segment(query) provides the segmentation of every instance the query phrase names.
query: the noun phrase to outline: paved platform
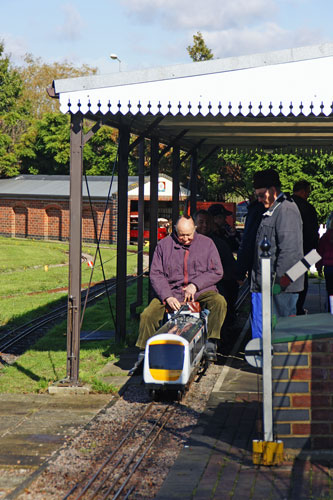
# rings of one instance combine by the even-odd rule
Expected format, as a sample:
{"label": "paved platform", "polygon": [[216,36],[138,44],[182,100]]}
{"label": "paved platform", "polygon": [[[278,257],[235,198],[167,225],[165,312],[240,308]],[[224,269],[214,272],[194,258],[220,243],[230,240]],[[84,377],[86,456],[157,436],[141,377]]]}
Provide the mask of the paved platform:
{"label": "paved platform", "polygon": [[[306,500],[333,499],[333,451],[306,452],[302,450],[285,450],[284,461],[280,466],[258,466],[253,464],[252,455],[252,440],[262,438],[262,407],[260,403],[262,388],[262,378],[260,372],[248,365],[242,358],[242,345],[228,359],[227,364],[222,367],[221,374],[214,387],[205,410],[195,430],[179,455],[155,499],[160,500],[206,500],[210,499],[221,500],[231,499],[236,500]],[[310,280],[309,290],[305,306],[310,314],[325,311],[326,292],[324,283],[317,280]]]}
{"label": "paved platform", "polygon": [[[169,473],[156,498],[160,500],[185,499],[205,500],[213,499],[307,499],[333,499],[333,452],[312,454],[308,455],[301,450],[287,451],[283,465],[276,467],[259,467],[252,464],[252,440],[260,438],[261,399],[261,374],[247,364],[242,358],[242,343],[221,367],[221,372],[198,424]],[[11,500],[41,472],[60,447],[107,405],[114,404],[111,395],[82,395],[75,397],[63,395],[11,395],[1,394],[0,399],[0,500]],[[115,365],[106,365],[103,375],[106,379],[116,376],[120,388],[129,380],[127,374],[137,354],[133,349]],[[324,311],[325,293],[324,282],[320,285],[311,281],[306,307],[312,313]]]}

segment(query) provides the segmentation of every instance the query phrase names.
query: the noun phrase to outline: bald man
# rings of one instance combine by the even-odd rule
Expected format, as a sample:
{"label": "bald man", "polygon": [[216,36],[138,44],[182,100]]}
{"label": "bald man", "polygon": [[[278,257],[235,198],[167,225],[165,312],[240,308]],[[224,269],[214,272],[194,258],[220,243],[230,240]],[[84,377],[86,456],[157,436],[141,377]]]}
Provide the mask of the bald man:
{"label": "bald man", "polygon": [[216,361],[216,342],[220,337],[220,331],[226,315],[227,307],[224,297],[219,294],[216,285],[224,275],[220,257],[215,245],[211,239],[201,234],[197,234],[193,218],[182,216],[177,222],[174,233],[161,240],[155,250],[150,271],[150,280],[156,296],[142,313],[140,319],[139,336],[136,344],[140,349],[144,349],[148,338],[154,335],[159,326],[159,322],[163,319],[166,304],[173,311],[179,310],[182,302],[198,301],[203,309],[207,308],[210,312],[208,318],[208,339],[205,351],[207,358],[212,361]]}

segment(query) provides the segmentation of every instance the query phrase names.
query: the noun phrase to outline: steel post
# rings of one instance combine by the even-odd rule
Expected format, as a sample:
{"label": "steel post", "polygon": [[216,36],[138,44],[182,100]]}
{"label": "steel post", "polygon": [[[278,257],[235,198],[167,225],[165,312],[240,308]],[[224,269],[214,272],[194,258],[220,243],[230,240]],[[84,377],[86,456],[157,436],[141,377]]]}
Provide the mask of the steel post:
{"label": "steel post", "polygon": [[190,215],[193,216],[193,215],[196,211],[197,193],[197,150],[194,150],[191,157],[191,167],[190,188]]}
{"label": "steel post", "polygon": [[272,398],[272,353],[271,330],[271,267],[270,244],[266,236],[265,236],[261,246],[262,253],[261,256],[261,281],[262,303],[262,332],[263,336],[262,340],[263,346],[263,413],[264,435],[264,441],[273,441],[273,421]]}
{"label": "steel post", "polygon": [[144,165],[145,143],[144,139],[142,139],[139,146],[138,185],[138,226],[137,249],[137,297],[135,302],[130,305],[131,316],[136,318],[136,308],[142,304],[143,300],[143,257],[144,235]]}
{"label": "steel post", "polygon": [[173,181],[172,190],[172,223],[173,227],[174,227],[179,217],[179,205],[180,183],[179,177],[180,167],[180,148],[177,144],[173,149],[172,158],[172,177]]}
{"label": "steel post", "polygon": [[128,230],[128,164],[129,142],[130,135],[129,128],[124,126],[119,128],[119,150],[118,173],[118,202],[117,225],[117,271],[116,294],[116,342],[120,343],[124,341],[126,336],[126,312],[127,272],[127,252]]}
{"label": "steel post", "polygon": [[[150,221],[149,228],[150,226],[149,243],[149,267],[150,267],[155,249],[157,244],[158,212],[158,178],[159,170],[158,172],[159,160],[159,142],[157,137],[153,137],[151,140],[151,161],[150,184]],[[153,299],[153,293],[151,288],[149,285],[149,300]]]}
{"label": "steel post", "polygon": [[83,162],[83,147],[82,143],[83,139],[82,128],[83,119],[81,114],[71,115],[70,146],[71,150],[70,155],[70,226],[69,249],[69,281],[68,304],[67,329],[67,377],[71,385],[77,385],[79,377],[80,335],[81,295],[81,260],[82,238],[82,184]]}

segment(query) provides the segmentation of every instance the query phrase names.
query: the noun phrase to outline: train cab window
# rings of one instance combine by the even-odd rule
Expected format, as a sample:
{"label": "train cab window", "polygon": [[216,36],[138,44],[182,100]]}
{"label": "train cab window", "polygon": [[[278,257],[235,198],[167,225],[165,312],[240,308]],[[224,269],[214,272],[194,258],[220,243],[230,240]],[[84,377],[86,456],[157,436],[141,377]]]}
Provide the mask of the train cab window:
{"label": "train cab window", "polygon": [[184,362],[184,346],[180,344],[168,344],[167,349],[165,344],[154,344],[149,346],[149,365],[150,369],[177,370],[182,370]]}

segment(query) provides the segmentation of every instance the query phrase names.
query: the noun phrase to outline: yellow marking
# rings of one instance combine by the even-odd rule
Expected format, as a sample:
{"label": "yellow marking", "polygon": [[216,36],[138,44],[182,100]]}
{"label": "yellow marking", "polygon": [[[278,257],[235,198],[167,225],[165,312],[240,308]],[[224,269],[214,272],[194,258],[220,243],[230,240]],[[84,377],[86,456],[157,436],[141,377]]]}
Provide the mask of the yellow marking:
{"label": "yellow marking", "polygon": [[155,380],[164,381],[176,381],[180,376],[182,372],[182,370],[176,370],[156,369],[150,369],[150,372],[152,376]]}
{"label": "yellow marking", "polygon": [[184,344],[176,340],[155,340],[150,342],[149,345],[159,345],[172,344],[182,346],[184,346]]}

